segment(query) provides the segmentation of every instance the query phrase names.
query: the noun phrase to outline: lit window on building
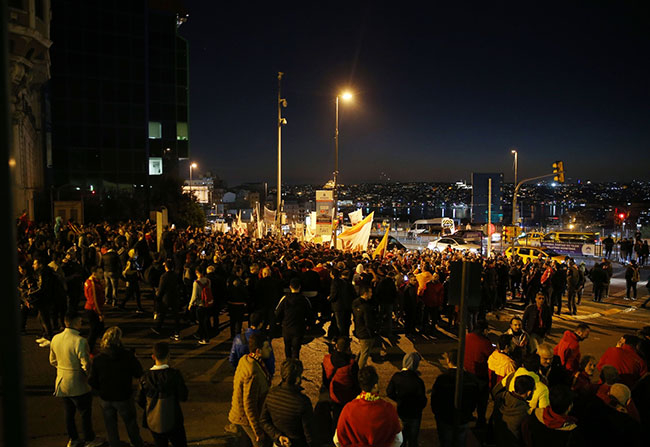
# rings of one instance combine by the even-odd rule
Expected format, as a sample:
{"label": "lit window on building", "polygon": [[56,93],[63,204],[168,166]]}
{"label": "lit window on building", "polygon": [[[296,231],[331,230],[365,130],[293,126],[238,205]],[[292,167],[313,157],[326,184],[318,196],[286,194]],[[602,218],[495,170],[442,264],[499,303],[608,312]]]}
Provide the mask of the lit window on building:
{"label": "lit window on building", "polygon": [[150,121],[148,126],[149,130],[149,139],[161,139],[162,137],[162,126],[160,122],[156,122]]}
{"label": "lit window on building", "polygon": [[188,140],[188,126],[186,122],[177,122],[177,140]]}

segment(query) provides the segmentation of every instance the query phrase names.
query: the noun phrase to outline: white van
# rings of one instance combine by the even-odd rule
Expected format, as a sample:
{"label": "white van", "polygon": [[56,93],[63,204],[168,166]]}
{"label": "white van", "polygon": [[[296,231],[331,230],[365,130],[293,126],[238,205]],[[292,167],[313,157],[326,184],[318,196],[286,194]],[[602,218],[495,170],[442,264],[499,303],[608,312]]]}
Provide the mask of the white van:
{"label": "white van", "polygon": [[451,218],[442,217],[444,218],[424,219],[416,220],[412,225],[408,232],[408,237],[411,238],[423,236],[430,236],[437,237],[454,234],[456,226],[455,221]]}

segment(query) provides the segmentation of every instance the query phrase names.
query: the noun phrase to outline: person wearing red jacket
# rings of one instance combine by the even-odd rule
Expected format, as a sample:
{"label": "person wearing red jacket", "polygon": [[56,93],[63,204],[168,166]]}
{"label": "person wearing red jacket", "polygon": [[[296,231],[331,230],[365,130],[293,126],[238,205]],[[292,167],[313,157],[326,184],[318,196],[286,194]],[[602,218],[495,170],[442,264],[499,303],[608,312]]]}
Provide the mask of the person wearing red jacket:
{"label": "person wearing red jacket", "polygon": [[91,355],[94,351],[96,340],[103,335],[104,329],[104,319],[103,308],[105,297],[104,286],[100,278],[102,273],[100,268],[96,267],[92,269],[91,276],[84,282],[84,294],[86,301],[84,308],[90,325],[90,329],[88,337],[88,342]]}
{"label": "person wearing red jacket", "polygon": [[585,322],[578,325],[575,331],[565,331],[563,336],[559,343],[555,346],[553,354],[559,356],[561,363],[572,375],[580,371],[580,356],[581,358],[579,343],[580,342],[588,338],[590,331],[590,327]]}
{"label": "person wearing red jacket", "polygon": [[360,391],[358,380],[358,375],[359,369],[358,364],[350,348],[350,340],[346,337],[342,336],[337,339],[334,352],[325,356],[322,363],[323,384],[329,391],[332,407],[332,421],[334,426],[336,426],[339,416],[344,406],[357,397]]}
{"label": "person wearing red jacket", "polygon": [[626,334],[621,337],[615,347],[611,347],[607,349],[601,358],[597,366],[598,370],[602,369],[604,365],[610,365],[616,368],[621,382],[631,388],[647,373],[647,367],[643,359],[639,356],[634,347],[638,341],[638,337]]}
{"label": "person wearing red jacket", "polygon": [[371,366],[364,366],[359,373],[359,382],[362,392],[358,397],[345,405],[339,419],[333,441],[336,447],[362,446],[373,447],[399,447],[403,441],[400,422],[395,406],[379,397],[379,379],[376,369]]}
{"label": "person wearing red jacket", "polygon": [[421,296],[419,297],[424,306],[422,318],[422,331],[433,334],[436,330],[436,324],[439,322],[440,318],[441,309],[444,303],[444,287],[441,281],[438,273],[434,273],[431,281],[427,282],[424,290]]}
{"label": "person wearing red jacket", "polygon": [[473,331],[467,334],[465,344],[464,369],[476,376],[479,382],[479,389],[477,405],[477,424],[481,425],[485,423],[485,416],[489,395],[489,378],[488,359],[495,349],[495,347],[487,336],[488,332],[488,323],[484,320],[478,320]]}

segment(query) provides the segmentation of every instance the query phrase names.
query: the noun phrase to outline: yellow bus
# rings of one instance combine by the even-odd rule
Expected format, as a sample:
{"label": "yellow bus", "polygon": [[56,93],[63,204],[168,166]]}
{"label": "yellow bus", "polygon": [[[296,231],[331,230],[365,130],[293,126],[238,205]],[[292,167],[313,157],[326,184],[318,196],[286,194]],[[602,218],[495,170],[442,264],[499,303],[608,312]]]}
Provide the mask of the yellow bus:
{"label": "yellow bus", "polygon": [[600,237],[599,233],[585,232],[559,231],[552,231],[546,234],[541,242],[542,247],[546,247],[552,249],[560,254],[574,256],[600,256],[602,248],[600,241]]}
{"label": "yellow bus", "polygon": [[587,232],[559,231],[551,231],[544,236],[543,241],[554,242],[569,243],[592,244],[596,244],[600,242],[600,237],[599,233]]}

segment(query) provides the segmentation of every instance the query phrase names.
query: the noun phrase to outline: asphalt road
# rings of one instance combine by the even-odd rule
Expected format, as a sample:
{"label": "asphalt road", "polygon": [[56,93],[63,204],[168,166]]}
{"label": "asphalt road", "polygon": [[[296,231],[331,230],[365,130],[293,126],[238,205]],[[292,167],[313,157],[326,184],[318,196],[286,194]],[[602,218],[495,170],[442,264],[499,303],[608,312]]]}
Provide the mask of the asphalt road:
{"label": "asphalt road", "polygon": [[[235,445],[234,439],[224,432],[231,399],[233,371],[227,360],[231,345],[227,328],[208,345],[198,346],[192,335],[196,331],[196,326],[183,329],[181,342],[172,342],[172,365],[182,371],[189,388],[189,401],[183,404],[187,434],[191,445],[199,446]],[[645,286],[650,270],[644,270],[639,285],[639,299],[635,301],[623,301],[624,291],[623,269],[617,265],[608,300],[603,303],[591,302],[591,285],[588,286],[577,316],[555,316],[550,341],[555,344],[566,329],[574,328],[578,321],[586,322],[592,326],[591,336],[581,344],[581,352],[599,357],[608,347],[613,346],[622,334],[650,324],[650,310],[636,308],[649,294]],[[49,349],[41,348],[34,342],[38,335],[36,319],[29,319],[29,333],[22,338],[29,446],[40,447],[66,446],[67,439],[64,422],[62,401],[52,396],[55,372],[48,362]],[[436,337],[428,336],[406,337],[402,335],[391,341],[386,340],[387,354],[385,361],[375,364],[380,374],[380,386],[383,391],[393,373],[399,370],[404,353],[416,350],[425,357],[419,369],[429,391],[441,368],[441,354],[455,346],[457,336],[444,330]],[[152,314],[136,315],[132,303],[126,312],[109,309],[106,313],[106,326],[119,325],[125,334],[125,344],[135,349],[137,356],[146,369],[153,365],[150,353],[152,344],[158,339],[150,330]],[[305,366],[303,386],[314,404],[318,405],[322,358],[328,350],[327,340],[319,336],[302,347],[301,358]],[[491,333],[495,337],[506,329],[511,316],[522,311],[509,308],[488,316]],[[438,445],[432,413],[428,407],[424,410],[420,441],[428,446]],[[99,436],[105,436],[104,424],[97,397],[93,402],[94,427]],[[283,339],[275,339],[273,343],[278,371],[275,375],[274,384],[279,382],[279,366],[284,357]],[[326,431],[324,419],[317,417],[318,429]],[[120,425],[122,441],[127,441],[125,429]],[[152,441],[149,432],[142,431],[145,441]],[[151,310],[151,301],[144,299],[145,306]],[[358,344],[353,342],[353,351],[358,352]],[[320,414],[320,404],[316,412]]]}

